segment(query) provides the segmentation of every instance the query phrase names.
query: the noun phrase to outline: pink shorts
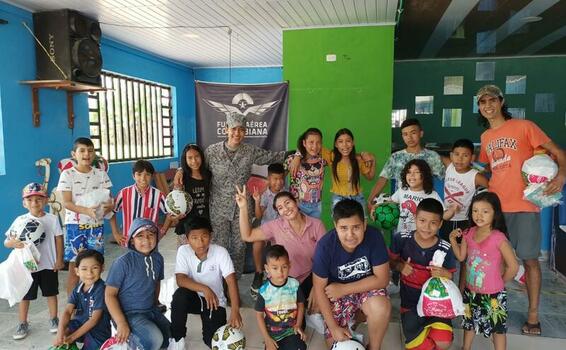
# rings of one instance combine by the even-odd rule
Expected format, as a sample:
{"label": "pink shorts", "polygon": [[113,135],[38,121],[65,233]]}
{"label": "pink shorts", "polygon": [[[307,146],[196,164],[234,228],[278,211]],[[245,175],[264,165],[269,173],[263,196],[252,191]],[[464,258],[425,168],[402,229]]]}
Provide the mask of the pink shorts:
{"label": "pink shorts", "polygon": [[[370,298],[376,296],[387,296],[387,292],[386,289],[375,289],[364,292],[351,294],[344,296],[333,302],[331,301],[332,310],[334,319],[340,327],[348,328],[351,322],[355,317],[356,313],[361,309],[362,304],[366,302]],[[331,338],[331,334],[325,323],[325,338]]]}

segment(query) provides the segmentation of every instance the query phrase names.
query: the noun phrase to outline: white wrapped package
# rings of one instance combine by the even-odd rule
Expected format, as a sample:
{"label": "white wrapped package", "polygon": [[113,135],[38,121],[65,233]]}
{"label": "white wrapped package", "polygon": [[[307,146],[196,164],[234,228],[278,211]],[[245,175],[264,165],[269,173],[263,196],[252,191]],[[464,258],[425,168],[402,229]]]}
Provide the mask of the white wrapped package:
{"label": "white wrapped package", "polygon": [[538,184],[545,183],[550,181],[557,175],[558,171],[558,166],[548,155],[544,154],[537,154],[530,158],[525,161],[522,166],[522,174],[527,184]]}
{"label": "white wrapped package", "polygon": [[522,170],[522,174],[527,184],[526,188],[524,190],[524,199],[525,199],[542,208],[562,203],[561,202],[562,194],[558,192],[552,195],[543,195],[547,183],[554,179],[558,172],[558,166],[547,154],[539,154],[530,158],[523,163]]}
{"label": "white wrapped package", "polygon": [[80,197],[75,204],[77,205],[90,208],[96,208],[96,219],[98,222],[102,222],[104,218],[108,219],[113,216],[111,212],[104,216],[104,209],[101,205],[111,200],[110,191],[109,189],[98,189],[89,192]]}

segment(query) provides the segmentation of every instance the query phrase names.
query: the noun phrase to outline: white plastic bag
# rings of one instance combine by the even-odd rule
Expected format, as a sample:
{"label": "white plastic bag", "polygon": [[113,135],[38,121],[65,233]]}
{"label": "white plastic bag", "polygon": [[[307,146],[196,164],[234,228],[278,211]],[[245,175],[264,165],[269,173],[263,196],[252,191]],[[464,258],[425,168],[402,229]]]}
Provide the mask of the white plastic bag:
{"label": "white plastic bag", "polygon": [[167,306],[167,310],[164,315],[170,321],[171,305],[173,295],[178,287],[176,283],[176,279],[174,275],[165,280],[162,280],[160,284],[160,293],[158,299],[160,303]]}
{"label": "white plastic bag", "polygon": [[[462,296],[456,284],[450,279],[435,277],[430,277],[423,285],[417,306],[417,312],[420,317],[438,317],[448,319],[452,319],[460,315],[464,315],[464,306]],[[443,265],[446,253],[437,249],[434,254],[430,265],[440,267]]]}
{"label": "white plastic bag", "polygon": [[538,154],[523,162],[522,169],[522,175],[527,185],[523,192],[524,198],[541,208],[555,205],[561,203],[562,193],[558,192],[552,195],[547,195],[543,194],[546,186],[558,173],[558,166],[547,154]]}
{"label": "white plastic bag", "polygon": [[20,302],[29,290],[32,284],[33,280],[31,273],[24,264],[23,249],[13,249],[8,258],[8,259],[0,264],[0,298],[6,299],[11,307],[18,302]]}
{"label": "white plastic bag", "polygon": [[24,248],[18,249],[18,253],[21,253],[21,258],[24,265],[30,272],[37,272],[40,259],[41,255],[40,253],[34,244],[30,242],[26,242]]}
{"label": "white plastic bag", "polygon": [[104,218],[108,219],[112,216],[112,212],[108,213],[105,217],[104,212],[102,205],[110,200],[111,200],[110,191],[107,189],[98,189],[86,193],[77,200],[76,204],[80,206],[91,208],[96,207],[96,222],[102,222]]}
{"label": "white plastic bag", "polygon": [[445,278],[433,277],[425,282],[422,289],[417,306],[417,312],[419,316],[436,317],[451,319],[464,314],[464,308],[462,296],[456,284],[451,280]]}

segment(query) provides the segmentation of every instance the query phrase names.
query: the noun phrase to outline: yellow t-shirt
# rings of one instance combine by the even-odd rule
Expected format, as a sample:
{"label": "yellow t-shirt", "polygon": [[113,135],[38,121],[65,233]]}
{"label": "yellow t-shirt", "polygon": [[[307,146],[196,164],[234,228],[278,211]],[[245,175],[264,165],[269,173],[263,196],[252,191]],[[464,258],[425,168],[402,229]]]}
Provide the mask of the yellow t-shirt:
{"label": "yellow t-shirt", "polygon": [[[362,188],[358,183],[358,188],[355,188],[350,180],[352,172],[351,164],[340,161],[337,165],[336,171],[338,180],[332,174],[332,185],[330,191],[334,194],[342,196],[354,196],[359,194],[362,192]],[[334,152],[323,147],[322,152],[322,156],[332,170],[332,162],[334,158]],[[367,166],[365,162],[360,159],[358,161],[358,166],[360,171],[360,175],[364,175],[370,172],[371,168]]]}

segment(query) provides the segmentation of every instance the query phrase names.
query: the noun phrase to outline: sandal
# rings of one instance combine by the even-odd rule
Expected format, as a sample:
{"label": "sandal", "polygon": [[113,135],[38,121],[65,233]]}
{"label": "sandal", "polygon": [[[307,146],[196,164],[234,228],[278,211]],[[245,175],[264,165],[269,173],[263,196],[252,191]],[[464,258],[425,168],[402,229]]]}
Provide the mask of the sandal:
{"label": "sandal", "polygon": [[532,324],[527,321],[523,324],[521,331],[523,335],[541,336],[541,327],[540,322],[538,322],[534,324]]}

